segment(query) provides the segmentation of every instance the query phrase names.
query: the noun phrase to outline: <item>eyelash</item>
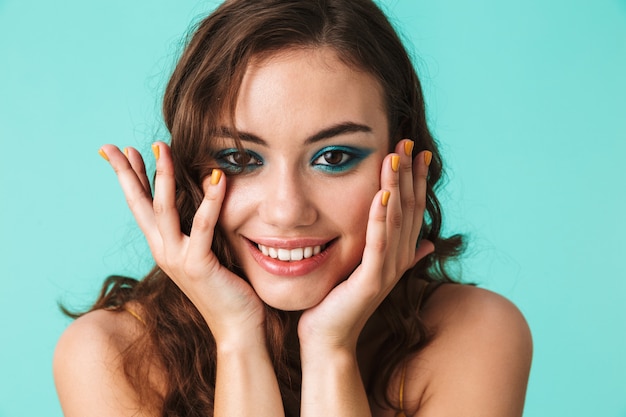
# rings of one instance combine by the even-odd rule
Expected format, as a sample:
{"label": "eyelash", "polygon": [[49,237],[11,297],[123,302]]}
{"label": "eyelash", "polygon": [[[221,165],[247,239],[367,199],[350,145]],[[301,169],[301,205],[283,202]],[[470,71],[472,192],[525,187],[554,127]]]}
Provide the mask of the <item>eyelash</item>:
{"label": "eyelash", "polygon": [[[215,155],[215,159],[220,168],[228,174],[239,174],[252,171],[262,166],[264,162],[260,156],[254,152],[248,150],[242,151],[236,148],[231,148],[220,151]],[[237,159],[242,157],[247,159],[237,161]]]}
{"label": "eyelash", "polygon": [[[371,150],[342,146],[332,146],[321,149],[314,155],[311,161],[312,165],[318,169],[331,173],[337,173],[346,171],[355,166],[371,153]],[[326,157],[335,156],[341,153],[341,160],[336,163],[331,163],[325,159]],[[317,161],[324,158],[325,163],[318,163]]]}
{"label": "eyelash", "polygon": [[[318,151],[311,159],[311,165],[316,169],[331,173],[340,173],[348,170],[358,164],[372,152],[372,150],[343,146],[329,146]],[[230,148],[217,152],[215,159],[220,168],[228,174],[239,174],[251,172],[265,164],[262,157],[256,153],[249,150],[240,151],[238,148]],[[339,162],[329,162],[327,158],[331,158],[338,155],[342,156]],[[246,159],[241,160],[242,156]]]}

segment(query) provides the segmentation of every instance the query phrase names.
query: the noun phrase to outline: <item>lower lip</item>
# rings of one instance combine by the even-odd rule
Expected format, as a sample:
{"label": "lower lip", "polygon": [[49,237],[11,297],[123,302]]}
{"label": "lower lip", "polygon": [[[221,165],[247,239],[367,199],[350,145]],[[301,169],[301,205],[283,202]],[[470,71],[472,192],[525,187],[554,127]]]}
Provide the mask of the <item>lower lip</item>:
{"label": "lower lip", "polygon": [[264,255],[252,241],[247,241],[251,254],[257,263],[265,270],[271,274],[281,276],[291,276],[293,277],[302,276],[310,273],[322,265],[328,258],[330,250],[334,245],[328,245],[325,250],[314,256],[297,261],[282,261]]}

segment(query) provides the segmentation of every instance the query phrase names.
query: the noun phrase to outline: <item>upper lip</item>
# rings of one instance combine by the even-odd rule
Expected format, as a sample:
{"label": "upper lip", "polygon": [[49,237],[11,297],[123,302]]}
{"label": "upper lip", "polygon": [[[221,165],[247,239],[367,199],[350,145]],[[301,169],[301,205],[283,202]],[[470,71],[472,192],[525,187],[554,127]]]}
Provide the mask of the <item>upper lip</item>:
{"label": "upper lip", "polygon": [[269,247],[285,249],[292,249],[325,245],[330,243],[333,239],[323,238],[313,238],[309,237],[305,238],[290,238],[268,237],[262,237],[258,238],[245,238],[256,245],[260,244]]}

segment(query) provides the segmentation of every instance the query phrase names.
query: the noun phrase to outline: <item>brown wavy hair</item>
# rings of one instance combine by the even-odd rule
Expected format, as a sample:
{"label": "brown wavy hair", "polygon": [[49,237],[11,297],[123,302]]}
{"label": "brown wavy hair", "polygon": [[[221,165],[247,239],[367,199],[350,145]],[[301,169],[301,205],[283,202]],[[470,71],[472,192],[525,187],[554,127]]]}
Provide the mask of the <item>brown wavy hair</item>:
{"label": "brown wavy hair", "polygon": [[[429,149],[433,155],[429,171],[426,209],[422,237],[434,242],[435,251],[406,273],[377,310],[388,324],[389,334],[379,353],[379,361],[366,385],[369,394],[380,403],[392,407],[386,388],[394,371],[407,356],[422,349],[429,340],[429,332],[417,313],[419,280],[453,282],[445,267],[447,261],[461,253],[463,243],[460,235],[441,237],[442,211],[435,192],[443,174],[441,155],[427,125],[422,89],[410,57],[386,16],[372,0],[228,0],[195,27],[166,88],[163,106],[164,119],[170,134],[176,181],[176,202],[183,232],[189,233],[194,215],[203,197],[201,182],[214,166],[210,159],[211,139],[224,116],[233,121],[236,101],[243,76],[251,60],[294,48],[331,48],[346,65],[370,73],[382,86],[389,125],[390,151],[403,137],[415,140],[414,153]],[[200,313],[163,271],[156,267],[140,281],[115,275],[108,278],[92,310],[102,308],[120,310],[131,300],[140,304],[147,331],[124,354],[125,371],[146,407],[157,411],[164,416],[212,416],[216,373],[215,342]],[[269,349],[279,381],[287,415],[298,415],[301,379],[299,354],[292,315],[268,307],[266,323]],[[212,249],[224,265],[242,275],[217,226]],[[165,392],[149,383],[154,363],[166,378]]]}

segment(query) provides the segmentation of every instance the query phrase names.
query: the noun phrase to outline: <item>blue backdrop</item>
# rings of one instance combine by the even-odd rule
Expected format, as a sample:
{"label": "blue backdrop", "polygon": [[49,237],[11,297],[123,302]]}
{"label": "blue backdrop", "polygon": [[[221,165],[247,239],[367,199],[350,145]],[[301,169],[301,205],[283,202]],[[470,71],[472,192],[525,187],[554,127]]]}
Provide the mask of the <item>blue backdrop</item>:
{"label": "blue backdrop", "polygon": [[[431,123],[448,163],[449,183],[444,192],[448,231],[467,232],[472,243],[459,268],[465,279],[475,281],[512,299],[526,315],[534,334],[535,352],[525,416],[581,416],[626,417],[626,287],[625,272],[626,243],[626,2],[622,0],[530,0],[523,2],[440,0],[380,0],[412,49],[425,89]],[[101,144],[110,142],[147,151],[152,140],[166,138],[160,120],[159,99],[187,28],[216,4],[196,0],[158,1],[0,0],[0,339],[0,417],[62,416],[51,377],[51,359],[55,343],[69,321],[57,311],[58,300],[75,307],[87,306],[107,273],[143,274],[150,266],[143,238],[134,225],[111,169],[96,153]]]}

